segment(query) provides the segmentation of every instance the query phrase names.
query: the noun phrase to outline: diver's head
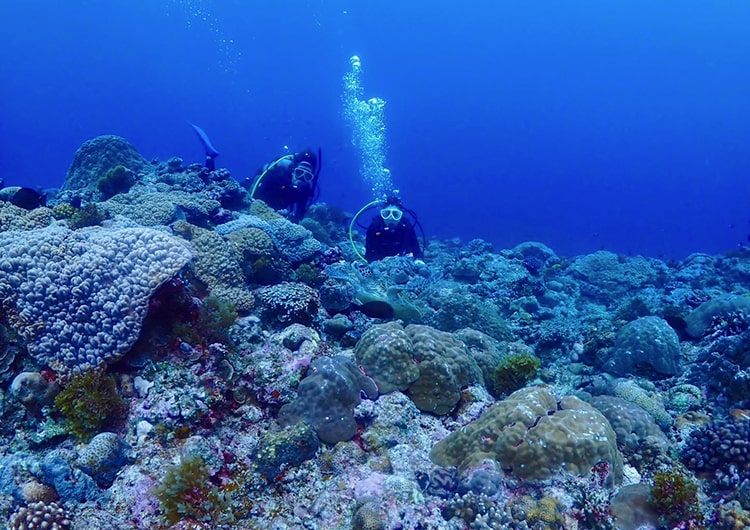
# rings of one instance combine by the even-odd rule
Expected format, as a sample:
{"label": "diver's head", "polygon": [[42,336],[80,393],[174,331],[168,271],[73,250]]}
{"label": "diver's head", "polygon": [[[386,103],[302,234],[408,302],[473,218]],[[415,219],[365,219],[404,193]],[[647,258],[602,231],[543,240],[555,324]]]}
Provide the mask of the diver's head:
{"label": "diver's head", "polygon": [[302,162],[293,167],[292,173],[292,184],[296,187],[312,185],[314,178],[314,171],[308,162]]}
{"label": "diver's head", "polygon": [[302,151],[294,154],[293,159],[293,164],[298,165],[301,163],[306,163],[312,168],[313,172],[317,169],[318,162],[318,158],[316,153],[311,149],[306,149]]}
{"label": "diver's head", "polygon": [[380,211],[380,215],[384,222],[386,226],[390,227],[394,227],[398,225],[401,220],[403,216],[403,211],[398,205],[390,204],[386,204]]}
{"label": "diver's head", "polygon": [[311,150],[308,149],[294,155],[293,159],[292,182],[295,187],[303,185],[311,185],[315,177],[318,161],[316,154]]}

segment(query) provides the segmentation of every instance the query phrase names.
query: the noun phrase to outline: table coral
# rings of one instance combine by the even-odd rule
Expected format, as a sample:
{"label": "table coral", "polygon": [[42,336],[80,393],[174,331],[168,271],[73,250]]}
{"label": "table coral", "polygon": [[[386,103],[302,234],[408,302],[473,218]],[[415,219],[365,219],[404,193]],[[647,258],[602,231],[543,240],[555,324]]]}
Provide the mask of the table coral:
{"label": "table coral", "polygon": [[108,229],[93,227],[72,231],[59,224],[25,232],[13,231],[0,233],[0,304],[10,324],[26,341],[29,353],[39,362],[63,373],[80,372],[117,359],[129,350],[138,338],[151,295],[165,282],[174,276],[191,258],[191,251],[177,239],[159,231],[145,228]]}

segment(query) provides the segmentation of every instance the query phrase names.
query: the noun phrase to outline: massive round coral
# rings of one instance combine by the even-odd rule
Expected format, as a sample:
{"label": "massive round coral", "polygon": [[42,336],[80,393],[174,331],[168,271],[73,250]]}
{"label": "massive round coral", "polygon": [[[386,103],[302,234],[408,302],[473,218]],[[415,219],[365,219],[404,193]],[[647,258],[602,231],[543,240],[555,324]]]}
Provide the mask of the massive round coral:
{"label": "massive round coral", "polygon": [[616,436],[606,418],[593,407],[573,396],[566,396],[558,402],[546,387],[529,387],[515,392],[489,409],[477,420],[452,433],[433,447],[430,456],[437,465],[467,467],[489,458],[499,461],[506,471],[521,479],[530,480],[549,479],[557,470],[586,475],[596,463],[603,461],[609,462],[613,480],[617,482],[621,481],[623,461],[616,445]]}
{"label": "massive round coral", "polygon": [[404,328],[398,321],[374,326],[364,333],[355,350],[356,360],[376,382],[381,393],[386,393],[396,390],[405,391],[420,410],[444,415],[454,409],[460,398],[460,392],[462,388],[475,383],[483,383],[483,376],[480,368],[463,342],[451,334],[423,325],[409,325]]}

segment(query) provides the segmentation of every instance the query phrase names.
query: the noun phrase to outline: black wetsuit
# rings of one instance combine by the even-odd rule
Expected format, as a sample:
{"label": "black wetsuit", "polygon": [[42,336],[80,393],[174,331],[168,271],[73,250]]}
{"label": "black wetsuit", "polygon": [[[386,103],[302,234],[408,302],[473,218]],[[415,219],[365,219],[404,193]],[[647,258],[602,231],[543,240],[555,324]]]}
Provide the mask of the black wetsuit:
{"label": "black wetsuit", "polygon": [[260,199],[276,210],[287,209],[294,221],[302,218],[313,197],[313,188],[311,184],[300,183],[296,188],[292,183],[292,174],[294,166],[291,162],[286,164],[280,163],[266,172],[254,194],[254,198]]}
{"label": "black wetsuit", "polygon": [[413,225],[403,217],[395,227],[388,227],[382,218],[378,216],[373,219],[368,228],[366,236],[366,253],[365,258],[369,261],[379,260],[388,256],[412,254],[416,260],[424,257]]}

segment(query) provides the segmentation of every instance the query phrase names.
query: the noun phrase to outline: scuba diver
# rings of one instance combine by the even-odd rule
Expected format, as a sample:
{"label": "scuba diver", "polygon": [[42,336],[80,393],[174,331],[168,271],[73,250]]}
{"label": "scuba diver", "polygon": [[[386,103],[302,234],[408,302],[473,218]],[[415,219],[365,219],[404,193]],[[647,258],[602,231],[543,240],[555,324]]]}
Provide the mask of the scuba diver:
{"label": "scuba diver", "polygon": [[[321,149],[317,150],[317,156],[312,150],[308,149],[298,153],[285,155],[266,165],[261,172],[255,179],[250,190],[251,198],[262,200],[276,210],[286,209],[290,215],[292,221],[298,221],[303,218],[309,205],[316,200],[319,192],[318,179],[321,167],[322,156]],[[251,180],[247,179],[244,186],[248,188]]]}
{"label": "scuba diver", "polygon": [[[352,227],[358,217],[366,210],[375,206],[380,205],[379,215],[374,217],[367,228],[364,259],[355,248],[355,252],[363,259],[368,262],[382,259],[389,256],[410,255],[416,260],[422,260],[424,256],[421,246],[416,234],[415,226],[419,227],[424,241],[424,234],[416,214],[412,211],[405,208],[399,198],[393,195],[384,200],[374,201],[365,206],[355,215],[350,224],[350,236],[353,246]],[[408,213],[412,217],[413,221],[406,218],[404,213]]]}
{"label": "scuba diver", "polygon": [[205,167],[210,171],[215,171],[215,158],[220,154],[213,146],[206,133],[198,125],[190,124],[196,133],[204,149],[206,158],[205,161]]}

